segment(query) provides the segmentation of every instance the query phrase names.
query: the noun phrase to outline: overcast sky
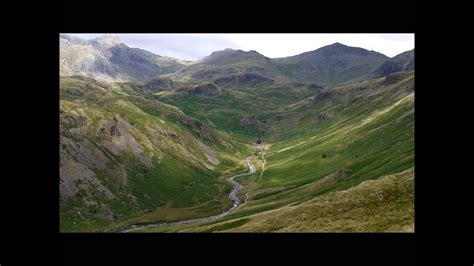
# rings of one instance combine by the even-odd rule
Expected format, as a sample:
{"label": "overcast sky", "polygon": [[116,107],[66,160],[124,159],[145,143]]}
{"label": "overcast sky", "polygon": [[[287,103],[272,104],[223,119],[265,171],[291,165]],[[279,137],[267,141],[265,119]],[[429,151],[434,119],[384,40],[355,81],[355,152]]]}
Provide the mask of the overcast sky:
{"label": "overcast sky", "polygon": [[[240,49],[245,51],[254,50],[270,58],[291,56],[316,49],[337,42],[350,46],[354,46],[376,51],[391,57],[403,52],[414,48],[414,34],[109,34],[120,38],[123,42],[129,46],[144,49],[159,55],[172,57],[184,60],[198,60],[210,54],[214,51],[221,50],[227,48]],[[92,39],[105,34],[69,34],[85,39]]]}

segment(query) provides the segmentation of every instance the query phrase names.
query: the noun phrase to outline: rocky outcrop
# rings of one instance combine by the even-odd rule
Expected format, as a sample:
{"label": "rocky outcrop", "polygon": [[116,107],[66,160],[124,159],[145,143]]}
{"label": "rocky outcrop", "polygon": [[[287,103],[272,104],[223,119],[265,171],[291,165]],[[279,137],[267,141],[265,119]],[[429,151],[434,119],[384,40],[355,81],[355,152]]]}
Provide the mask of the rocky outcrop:
{"label": "rocky outcrop", "polygon": [[145,86],[152,91],[155,92],[166,90],[171,90],[175,89],[175,87],[174,83],[171,79],[167,78],[157,78],[147,82]]}
{"label": "rocky outcrop", "polygon": [[59,170],[60,174],[60,199],[67,199],[73,197],[80,190],[89,191],[94,190],[99,191],[104,194],[108,198],[112,198],[116,197],[96,178],[96,174],[83,164],[76,162],[70,159],[65,158],[61,161]]}
{"label": "rocky outcrop", "polygon": [[163,57],[141,49],[129,47],[123,43],[117,37],[111,36],[104,36],[90,40],[83,40],[79,38],[66,35],[60,35],[60,75],[64,76],[79,75],[85,75],[94,78],[99,78],[108,80],[131,81],[146,80],[163,74],[172,73],[185,67],[185,64],[173,58]]}
{"label": "rocky outcrop", "polygon": [[65,88],[65,91],[72,95],[77,96],[82,96],[84,93],[82,89],[74,87],[69,87],[71,88]]}
{"label": "rocky outcrop", "polygon": [[249,126],[255,124],[255,120],[253,116],[251,115],[245,115],[247,116],[242,117],[240,121],[239,120],[240,125],[245,126]]}
{"label": "rocky outcrop", "polygon": [[214,165],[218,165],[220,162],[215,151],[200,141],[196,141],[197,145],[203,152],[209,162]]}
{"label": "rocky outcrop", "polygon": [[335,182],[343,179],[346,177],[350,170],[351,169],[344,168],[340,168],[342,169],[339,169],[335,172],[325,177],[325,180],[332,181],[330,182]]}
{"label": "rocky outcrop", "polygon": [[314,103],[318,103],[322,101],[327,99],[328,98],[332,95],[330,91],[321,91],[314,97],[313,102]]}
{"label": "rocky outcrop", "polygon": [[413,48],[413,50],[402,53],[392,58],[383,64],[378,68],[369,74],[369,78],[374,78],[386,76],[393,73],[403,71],[414,70],[415,65],[414,60],[414,56],[415,52]]}
{"label": "rocky outcrop", "polygon": [[102,125],[97,132],[96,135],[97,138],[106,137],[120,137],[121,135],[120,131],[117,125],[118,119],[114,117],[113,121],[107,122]]}
{"label": "rocky outcrop", "polygon": [[319,121],[323,121],[328,119],[329,117],[327,114],[323,113],[319,113],[318,116],[317,115]]}
{"label": "rocky outcrop", "polygon": [[206,83],[197,86],[186,91],[189,94],[195,95],[210,96],[215,96],[219,94],[219,88],[215,85],[211,83]]}
{"label": "rocky outcrop", "polygon": [[311,91],[319,91],[324,89],[324,87],[313,83],[309,85],[308,88]]}
{"label": "rocky outcrop", "polygon": [[210,140],[222,145],[221,138],[218,137],[212,129],[208,126],[197,120],[184,115],[176,113],[169,113],[165,115],[166,119],[176,120],[178,124],[184,125],[190,132],[201,139]]}
{"label": "rocky outcrop", "polygon": [[398,73],[393,73],[395,74],[391,74],[386,77],[385,78],[382,83],[382,84],[387,86],[390,85],[395,84],[399,82],[405,78],[406,77],[402,74]]}
{"label": "rocky outcrop", "polygon": [[[130,151],[139,159],[140,163],[148,168],[152,168],[152,159],[146,154],[145,154],[143,146],[139,143],[133,133],[137,130],[123,119],[115,117],[113,120],[102,125],[98,131],[99,136],[97,137],[102,137],[100,144],[113,154],[117,156],[121,156],[124,152]],[[104,136],[108,136],[105,139]],[[106,135],[99,135],[104,134]]]}
{"label": "rocky outcrop", "polygon": [[271,119],[273,121],[280,121],[286,118],[286,116],[282,114],[278,114],[274,115]]}
{"label": "rocky outcrop", "polygon": [[274,80],[263,76],[252,73],[248,73],[240,75],[239,76],[237,81],[243,85],[255,86],[260,85],[269,85],[273,83],[275,81]]}

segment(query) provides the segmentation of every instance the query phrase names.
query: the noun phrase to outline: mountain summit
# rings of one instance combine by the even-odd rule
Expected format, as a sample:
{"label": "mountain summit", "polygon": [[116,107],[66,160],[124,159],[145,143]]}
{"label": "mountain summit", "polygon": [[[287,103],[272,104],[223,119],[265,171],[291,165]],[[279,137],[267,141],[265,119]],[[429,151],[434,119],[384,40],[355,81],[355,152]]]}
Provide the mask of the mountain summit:
{"label": "mountain summit", "polygon": [[289,57],[273,59],[275,63],[279,66],[280,71],[286,75],[303,81],[312,82],[316,82],[325,85],[331,85],[351,81],[364,76],[374,70],[390,58],[380,53],[374,51],[370,51],[362,48],[347,46],[339,43],[335,43],[330,45],[322,47],[316,50]]}
{"label": "mountain summit", "polygon": [[201,60],[201,63],[206,64],[222,65],[227,64],[237,63],[245,60],[260,61],[265,61],[269,60],[268,58],[259,53],[254,50],[246,51],[240,50],[236,50],[229,48],[220,51],[216,51]]}
{"label": "mountain summit", "polygon": [[322,54],[327,56],[331,56],[345,54],[351,54],[365,56],[372,56],[386,59],[389,58],[380,53],[374,51],[370,51],[362,48],[349,46],[336,42],[336,43],[326,46],[320,48],[311,52],[304,53],[301,55],[306,54]]}
{"label": "mountain summit", "polygon": [[110,35],[103,35],[103,36],[96,38],[90,41],[93,45],[96,45],[101,47],[108,48],[122,44],[124,43],[118,38],[118,37]]}

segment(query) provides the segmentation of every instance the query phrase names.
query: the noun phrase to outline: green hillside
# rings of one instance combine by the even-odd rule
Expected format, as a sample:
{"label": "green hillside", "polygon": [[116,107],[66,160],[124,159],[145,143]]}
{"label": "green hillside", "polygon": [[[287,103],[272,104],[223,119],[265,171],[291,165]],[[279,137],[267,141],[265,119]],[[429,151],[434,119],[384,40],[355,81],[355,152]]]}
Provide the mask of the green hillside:
{"label": "green hillside", "polygon": [[225,192],[230,190],[222,179],[226,172],[244,169],[244,156],[252,152],[249,146],[209,127],[185,115],[178,109],[155,100],[152,94],[142,91],[143,87],[127,84],[98,82],[84,77],[61,78],[60,125],[61,231],[87,231],[104,230],[124,221],[141,216],[155,215],[162,220],[196,217],[214,214],[226,209],[231,203]]}
{"label": "green hillside", "polygon": [[[240,195],[245,202],[224,220],[230,220],[262,212],[302,203],[330,192],[345,190],[358,185],[362,182],[401,172],[414,166],[414,80],[413,73],[400,73],[400,81],[390,85],[385,78],[348,86],[339,87],[328,90],[330,96],[319,102],[317,95],[301,101],[291,106],[280,109],[279,113],[286,112],[286,116],[292,118],[273,122],[269,126],[275,134],[269,136],[261,146],[264,150],[257,155],[257,174],[240,180],[244,187]],[[297,123],[292,122],[297,115]],[[322,120],[320,114],[325,114]]]}
{"label": "green hillside", "polygon": [[[215,52],[197,63],[187,66],[173,59],[162,60],[146,51],[129,48],[110,38],[87,41],[63,36],[64,47],[69,47],[61,54],[59,126],[60,142],[60,232],[116,232],[132,226],[176,222],[222,214],[234,205],[228,194],[235,189],[225,180],[231,176],[248,171],[246,157],[251,157],[257,173],[235,178],[243,187],[236,192],[241,202],[234,211],[212,220],[139,229],[135,232],[340,232],[413,231],[414,123],[414,50],[391,59],[377,52],[336,44],[290,58],[270,59],[254,51],[228,50]],[[164,76],[156,74],[164,69],[171,74]],[[84,54],[93,54],[95,59],[90,62]],[[83,66],[82,72],[71,71],[76,66]],[[139,58],[137,65],[128,58]]]}

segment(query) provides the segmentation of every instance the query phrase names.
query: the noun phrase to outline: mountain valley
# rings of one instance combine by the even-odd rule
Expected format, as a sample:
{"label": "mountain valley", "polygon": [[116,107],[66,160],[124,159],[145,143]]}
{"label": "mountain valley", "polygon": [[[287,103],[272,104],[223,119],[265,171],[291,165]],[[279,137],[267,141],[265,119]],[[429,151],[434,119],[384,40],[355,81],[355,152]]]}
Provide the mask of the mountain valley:
{"label": "mountain valley", "polygon": [[[269,58],[257,52],[228,49],[217,51],[198,61],[190,62],[162,56],[137,48],[130,48],[116,37],[106,36],[91,40],[60,34],[59,126],[60,142],[60,232],[118,232],[132,228],[129,232],[414,232],[414,49],[391,58],[380,53],[337,43],[291,57]],[[235,189],[228,180],[232,175],[241,187]],[[199,219],[218,215],[216,219]],[[229,197],[233,192],[238,199]]]}

